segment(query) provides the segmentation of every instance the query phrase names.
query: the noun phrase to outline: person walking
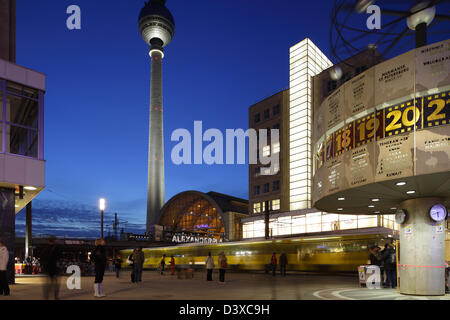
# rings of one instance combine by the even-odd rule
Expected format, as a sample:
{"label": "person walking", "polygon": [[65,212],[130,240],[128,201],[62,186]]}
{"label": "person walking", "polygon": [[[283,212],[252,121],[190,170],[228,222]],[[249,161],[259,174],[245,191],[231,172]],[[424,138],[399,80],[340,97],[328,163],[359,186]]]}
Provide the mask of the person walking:
{"label": "person walking", "polygon": [[174,275],[175,273],[175,260],[173,256],[171,256],[170,265],[171,275]]}
{"label": "person walking", "polygon": [[274,252],[271,258],[270,264],[272,271],[272,275],[274,276],[276,275],[276,271],[277,261],[276,253]]}
{"label": "person walking", "polygon": [[105,243],[103,239],[100,239],[95,242],[96,246],[93,253],[91,257],[95,265],[95,278],[94,287],[95,297],[106,297],[103,293],[102,286],[105,270],[107,266],[107,259],[106,252],[104,246]]}
{"label": "person walking", "polygon": [[142,275],[144,260],[145,259],[144,254],[142,250],[142,247],[140,247],[133,253],[134,271],[135,279],[135,283],[143,282],[142,281]]}
{"label": "person walking", "polygon": [[207,281],[212,281],[212,275],[215,264],[214,266],[214,260],[211,255],[211,252],[209,252],[205,262],[206,267],[207,271]]}
{"label": "person walking", "polygon": [[396,288],[397,284],[396,270],[397,270],[396,252],[392,245],[391,244],[387,244],[385,245],[385,249],[383,252],[382,259],[384,262],[384,268],[386,272],[386,279],[385,288],[390,288],[388,287]]}
{"label": "person walking", "polygon": [[9,259],[9,254],[8,250],[3,241],[0,241],[0,295],[9,296],[10,294],[10,289],[8,283],[8,274],[7,270]]}
{"label": "person walking", "polygon": [[162,275],[164,274],[165,266],[165,259],[166,255],[164,254],[160,262],[161,274]]}
{"label": "person walking", "polygon": [[131,282],[134,283],[135,283],[135,276],[134,259],[134,254],[136,251],[136,249],[135,248],[128,258],[129,262],[130,260],[131,274]]}
{"label": "person walking", "polygon": [[220,283],[225,283],[225,275],[226,269],[228,266],[227,259],[223,251],[219,255],[218,261],[219,265],[219,279]]}
{"label": "person walking", "polygon": [[286,270],[288,262],[287,256],[285,252],[284,251],[280,257],[279,263],[280,265],[280,272],[282,277],[285,277],[286,275]]}
{"label": "person walking", "polygon": [[122,265],[122,260],[120,255],[117,255],[116,259],[114,261],[115,268],[116,274],[116,278],[119,278],[120,277],[120,273]]}
{"label": "person walking", "polygon": [[60,258],[60,251],[56,243],[56,239],[52,238],[48,240],[48,244],[44,250],[41,258],[43,265],[44,271],[48,276],[46,285],[44,285],[44,299],[48,300],[51,292],[53,293],[55,300],[59,300],[59,270],[58,265]]}

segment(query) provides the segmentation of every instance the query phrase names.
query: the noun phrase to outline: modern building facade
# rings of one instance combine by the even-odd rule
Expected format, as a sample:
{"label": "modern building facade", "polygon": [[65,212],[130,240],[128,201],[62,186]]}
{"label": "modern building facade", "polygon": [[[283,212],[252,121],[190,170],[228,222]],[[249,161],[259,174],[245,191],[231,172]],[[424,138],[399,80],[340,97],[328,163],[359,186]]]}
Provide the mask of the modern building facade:
{"label": "modern building facade", "polygon": [[[265,238],[265,219],[266,203],[269,202],[269,235],[275,237],[283,237],[330,233],[378,232],[384,233],[388,230],[399,229],[392,216],[331,214],[312,207],[312,174],[314,170],[312,137],[313,131],[314,105],[336,90],[342,84],[350,80],[365,70],[380,62],[381,58],[375,49],[370,49],[337,65],[343,73],[341,79],[333,79],[330,74],[331,62],[310,39],[306,39],[290,48],[290,89],[278,93],[254,105],[249,108],[249,128],[267,129],[280,124],[280,167],[280,172],[274,176],[261,176],[261,165],[249,165],[249,218],[243,219],[243,239]],[[276,117],[268,110],[278,105],[281,111]],[[272,189],[273,181],[280,181],[280,189],[275,191]]]}
{"label": "modern building facade", "polygon": [[290,210],[292,211],[311,208],[312,164],[312,147],[311,143],[312,133],[312,96],[313,90],[312,81],[312,77],[332,66],[331,62],[313,42],[307,38],[290,48],[290,86],[289,121],[289,161],[290,171],[289,192]]}
{"label": "modern building facade", "polygon": [[15,1],[1,0],[0,5],[0,237],[6,244],[10,252],[10,260],[9,267],[11,283],[14,281],[14,267],[13,263],[14,253],[15,225],[15,216],[43,190],[45,185],[44,130],[44,97],[46,88],[45,75],[15,64]]}
{"label": "modern building facade", "polygon": [[289,143],[289,90],[285,90],[275,94],[270,97],[255,104],[249,108],[249,128],[257,130],[264,129],[270,134],[271,130],[275,129],[279,130],[279,142],[272,145],[271,136],[268,137],[268,145],[263,152],[267,157],[272,153],[279,153],[279,168],[274,168],[277,173],[274,175],[266,175],[264,171],[270,172],[270,168],[259,163],[249,165],[249,206],[250,214],[260,214],[265,212],[267,202],[271,212],[283,212],[289,210],[289,155],[286,147]]}
{"label": "modern building facade", "polygon": [[150,104],[149,137],[148,172],[147,216],[147,233],[150,233],[151,225],[155,224],[159,217],[161,208],[164,204],[165,200],[164,163],[164,144],[163,121],[163,102],[162,79],[162,63],[164,56],[164,47],[170,43],[174,35],[175,29],[175,23],[172,15],[165,5],[166,0],[152,0],[147,2],[140,13],[138,21],[140,33],[145,42],[150,45],[151,69]]}

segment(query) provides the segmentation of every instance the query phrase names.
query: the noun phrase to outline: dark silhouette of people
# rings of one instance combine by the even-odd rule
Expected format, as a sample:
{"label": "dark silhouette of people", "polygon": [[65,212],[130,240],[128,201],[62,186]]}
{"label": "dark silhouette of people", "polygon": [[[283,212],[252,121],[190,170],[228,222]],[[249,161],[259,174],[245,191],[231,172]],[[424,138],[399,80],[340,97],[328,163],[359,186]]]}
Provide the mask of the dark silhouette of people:
{"label": "dark silhouette of people", "polygon": [[96,240],[96,246],[93,253],[91,257],[95,265],[95,278],[94,287],[95,297],[105,297],[102,287],[103,279],[105,271],[107,264],[107,259],[106,252],[104,246],[104,240]]}
{"label": "dark silhouette of people", "polygon": [[281,276],[285,277],[286,275],[286,270],[288,262],[287,256],[285,252],[283,252],[279,259],[280,270]]}
{"label": "dark silhouette of people", "polygon": [[59,273],[58,262],[60,258],[60,250],[56,242],[56,238],[50,238],[47,245],[43,251],[41,258],[42,263],[44,272],[47,276],[47,280],[44,286],[44,299],[47,300],[49,299],[50,295],[53,295],[55,300],[59,300]]}

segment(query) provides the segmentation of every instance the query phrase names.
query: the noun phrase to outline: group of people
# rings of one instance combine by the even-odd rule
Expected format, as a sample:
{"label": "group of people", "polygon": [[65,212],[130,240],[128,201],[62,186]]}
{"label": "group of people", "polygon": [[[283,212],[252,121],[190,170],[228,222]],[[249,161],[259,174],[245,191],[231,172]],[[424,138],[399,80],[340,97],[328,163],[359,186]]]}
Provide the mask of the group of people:
{"label": "group of people", "polygon": [[[40,260],[36,257],[30,258],[32,257],[28,257],[23,261],[23,265],[25,265],[25,267],[23,271],[24,274],[39,274],[40,272]],[[16,258],[15,260],[16,264],[20,264],[21,262],[19,258]]]}
{"label": "group of people", "polygon": [[[142,274],[143,266],[145,261],[145,257],[141,247],[134,249],[133,253],[127,259],[131,262],[132,271],[131,276],[131,282],[136,283],[142,282]],[[224,252],[221,252],[218,257],[219,273],[219,281],[223,284],[225,281],[225,273],[228,266],[227,259]],[[212,276],[215,265],[214,260],[210,252],[209,252],[205,262],[207,273],[207,281],[212,281]],[[166,255],[164,254],[158,264],[157,269],[163,276],[165,271],[166,265]],[[170,274],[175,276],[175,259],[172,255],[170,258]],[[116,269],[117,271],[117,264]]]}
{"label": "group of people", "polygon": [[[281,276],[285,277],[286,275],[286,270],[288,263],[288,261],[286,253],[283,252],[280,256],[279,259],[280,272]],[[270,265],[271,271],[272,269],[272,275],[274,276],[276,275],[277,263],[277,259],[276,252],[274,252],[271,258]]]}
{"label": "group of people", "polygon": [[380,247],[375,246],[370,249],[370,255],[369,257],[371,265],[379,266],[381,273],[381,284],[386,288],[397,288],[397,268],[396,251],[392,244],[387,243],[382,251]]}
{"label": "group of people", "polygon": [[[218,259],[219,271],[219,282],[221,283],[225,283],[225,275],[228,264],[227,259],[224,252],[220,252]],[[209,252],[207,257],[205,261],[205,264],[207,272],[207,281],[213,281],[212,277],[214,268],[215,266],[214,260],[211,254],[211,252]]]}

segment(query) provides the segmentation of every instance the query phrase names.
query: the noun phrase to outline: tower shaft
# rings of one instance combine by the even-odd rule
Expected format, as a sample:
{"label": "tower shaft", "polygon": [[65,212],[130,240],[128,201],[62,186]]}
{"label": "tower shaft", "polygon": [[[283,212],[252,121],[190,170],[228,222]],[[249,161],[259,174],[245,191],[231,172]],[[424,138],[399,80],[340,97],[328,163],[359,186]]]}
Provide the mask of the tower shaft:
{"label": "tower shaft", "polygon": [[147,216],[147,233],[149,233],[151,225],[156,224],[159,218],[160,210],[164,204],[165,198],[164,171],[164,150],[163,127],[163,113],[162,80],[162,65],[163,53],[162,49],[152,49],[150,50],[151,60],[151,76],[150,99],[150,114],[149,137],[148,172]]}

